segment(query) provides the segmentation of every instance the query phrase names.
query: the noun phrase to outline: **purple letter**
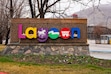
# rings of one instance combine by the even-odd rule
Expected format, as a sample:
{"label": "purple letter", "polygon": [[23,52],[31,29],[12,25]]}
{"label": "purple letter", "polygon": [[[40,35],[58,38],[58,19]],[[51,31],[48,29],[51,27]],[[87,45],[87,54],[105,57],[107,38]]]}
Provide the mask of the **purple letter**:
{"label": "purple letter", "polygon": [[38,41],[41,42],[45,42],[48,38],[48,29],[46,28],[39,28],[38,31]]}
{"label": "purple letter", "polygon": [[23,39],[27,38],[26,37],[26,36],[22,34],[22,24],[19,24],[18,29],[18,38]]}

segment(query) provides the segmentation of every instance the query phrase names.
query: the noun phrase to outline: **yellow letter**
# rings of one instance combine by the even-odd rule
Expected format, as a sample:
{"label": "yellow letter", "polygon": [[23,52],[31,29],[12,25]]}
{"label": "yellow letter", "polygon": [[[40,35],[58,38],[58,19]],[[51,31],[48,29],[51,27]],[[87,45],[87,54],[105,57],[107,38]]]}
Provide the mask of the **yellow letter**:
{"label": "yellow letter", "polygon": [[[32,39],[33,38],[37,38],[37,28],[29,27],[28,27],[25,32],[27,38]],[[32,33],[34,34],[29,34],[30,31],[34,32]]]}

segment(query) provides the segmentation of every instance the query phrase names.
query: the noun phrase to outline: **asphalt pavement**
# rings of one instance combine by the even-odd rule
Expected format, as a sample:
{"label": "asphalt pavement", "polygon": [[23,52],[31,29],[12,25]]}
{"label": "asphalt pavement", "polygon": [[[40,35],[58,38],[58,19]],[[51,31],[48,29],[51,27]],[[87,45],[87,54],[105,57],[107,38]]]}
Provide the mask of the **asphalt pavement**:
{"label": "asphalt pavement", "polygon": [[95,44],[95,41],[93,40],[88,40],[89,47],[90,55],[91,56],[96,58],[103,59],[111,60],[111,45],[109,44]]}

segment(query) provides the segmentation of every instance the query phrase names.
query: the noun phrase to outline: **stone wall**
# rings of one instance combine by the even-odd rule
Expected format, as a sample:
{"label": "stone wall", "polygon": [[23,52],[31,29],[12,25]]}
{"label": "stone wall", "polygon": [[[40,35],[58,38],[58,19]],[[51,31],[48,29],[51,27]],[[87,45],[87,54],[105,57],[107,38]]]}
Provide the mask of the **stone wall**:
{"label": "stone wall", "polygon": [[22,46],[14,45],[15,46],[10,45],[8,46],[7,46],[3,53],[4,54],[27,54],[42,55],[73,55],[77,56],[84,55],[89,55],[89,50],[88,45],[78,45],[74,46],[70,45],[72,46],[68,45],[35,45],[37,46],[33,45],[20,45]]}

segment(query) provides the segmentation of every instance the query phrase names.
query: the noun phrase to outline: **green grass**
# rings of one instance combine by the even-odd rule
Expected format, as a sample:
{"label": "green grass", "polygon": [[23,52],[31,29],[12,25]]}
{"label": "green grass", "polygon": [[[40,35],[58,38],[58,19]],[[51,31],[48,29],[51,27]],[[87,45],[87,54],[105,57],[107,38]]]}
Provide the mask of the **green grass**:
{"label": "green grass", "polygon": [[0,62],[14,62],[13,59],[1,56],[0,57]]}
{"label": "green grass", "polygon": [[[4,72],[8,72],[10,74],[111,74],[111,60],[104,60],[93,58],[89,56],[79,56],[63,55],[52,55],[54,56],[48,55],[37,55],[39,56],[35,55],[6,55],[4,56],[0,56],[0,71]],[[0,49],[2,50],[6,47],[2,45],[1,45]]]}
{"label": "green grass", "polygon": [[63,65],[56,65],[58,64],[54,65],[44,64],[39,65],[35,64],[37,65],[30,64],[30,65],[25,63],[24,65],[24,63],[10,62],[3,62],[5,63],[1,62],[0,63],[0,71],[7,72],[10,74],[110,74],[111,73],[111,69],[104,68],[96,66],[90,65],[68,65],[70,64],[65,65],[61,64]]}

